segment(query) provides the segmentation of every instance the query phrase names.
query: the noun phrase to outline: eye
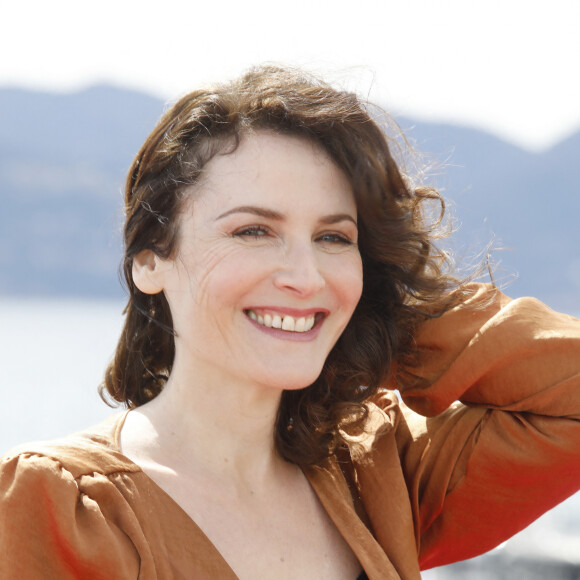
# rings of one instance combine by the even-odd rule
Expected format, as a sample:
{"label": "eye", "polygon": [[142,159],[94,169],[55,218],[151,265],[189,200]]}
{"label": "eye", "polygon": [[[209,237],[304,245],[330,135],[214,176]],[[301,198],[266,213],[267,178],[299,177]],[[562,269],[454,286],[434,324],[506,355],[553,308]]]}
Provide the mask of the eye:
{"label": "eye", "polygon": [[344,234],[336,232],[328,232],[318,236],[317,240],[325,243],[347,245],[352,245],[353,241],[349,237]]}
{"label": "eye", "polygon": [[270,233],[267,227],[261,226],[246,226],[242,228],[237,230],[233,234],[234,237],[249,238],[257,238],[265,236]]}

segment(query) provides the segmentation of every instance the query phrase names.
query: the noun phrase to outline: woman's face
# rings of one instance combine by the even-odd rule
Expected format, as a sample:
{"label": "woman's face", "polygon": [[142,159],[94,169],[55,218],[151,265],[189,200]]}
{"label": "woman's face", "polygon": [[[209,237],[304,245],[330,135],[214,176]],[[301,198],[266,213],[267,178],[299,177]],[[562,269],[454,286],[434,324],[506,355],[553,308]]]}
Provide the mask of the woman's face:
{"label": "woman's face", "polygon": [[263,132],[243,137],[234,153],[215,156],[206,166],[202,181],[193,188],[180,220],[177,257],[161,263],[163,289],[170,305],[176,334],[176,365],[186,361],[196,373],[209,372],[214,380],[244,381],[279,389],[298,389],[311,384],[320,374],[324,361],[350,319],[362,292],[362,264],[357,245],[357,214],[353,193],[348,179],[323,150],[303,139]]}

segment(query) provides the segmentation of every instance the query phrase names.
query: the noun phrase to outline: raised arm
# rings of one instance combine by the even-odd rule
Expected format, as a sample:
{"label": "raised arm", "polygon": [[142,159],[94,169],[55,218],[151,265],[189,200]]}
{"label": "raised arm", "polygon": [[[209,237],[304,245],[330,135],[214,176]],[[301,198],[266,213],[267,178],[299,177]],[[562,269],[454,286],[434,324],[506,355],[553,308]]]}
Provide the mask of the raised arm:
{"label": "raised arm", "polygon": [[556,313],[534,299],[524,298],[512,301],[490,286],[480,286],[467,302],[423,326],[417,337],[421,364],[406,372],[401,391],[405,405],[397,430],[397,444],[411,501],[421,565],[426,568],[470,557],[494,547],[580,488],[580,320]]}

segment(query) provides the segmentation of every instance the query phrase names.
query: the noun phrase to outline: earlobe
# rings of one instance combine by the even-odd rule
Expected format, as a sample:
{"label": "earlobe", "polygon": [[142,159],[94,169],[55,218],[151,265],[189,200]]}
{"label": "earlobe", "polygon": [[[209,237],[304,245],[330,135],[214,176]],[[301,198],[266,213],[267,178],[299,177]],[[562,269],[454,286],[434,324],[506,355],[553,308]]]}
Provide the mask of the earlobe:
{"label": "earlobe", "polygon": [[142,251],[135,256],[133,260],[132,271],[133,280],[138,289],[145,294],[157,294],[164,290],[164,286],[162,273],[166,269],[161,267],[161,260],[152,250],[148,249]]}

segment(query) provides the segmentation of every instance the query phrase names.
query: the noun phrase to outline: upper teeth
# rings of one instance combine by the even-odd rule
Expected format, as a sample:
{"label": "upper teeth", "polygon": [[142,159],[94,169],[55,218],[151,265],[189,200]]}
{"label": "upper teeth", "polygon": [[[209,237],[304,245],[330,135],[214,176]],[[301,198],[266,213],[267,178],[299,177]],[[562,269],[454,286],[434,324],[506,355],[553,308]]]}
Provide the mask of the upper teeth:
{"label": "upper teeth", "polygon": [[297,318],[287,315],[272,314],[266,313],[263,316],[250,309],[247,313],[250,318],[260,324],[267,327],[281,329],[286,331],[299,332],[307,332],[313,328],[316,316],[312,315]]}

